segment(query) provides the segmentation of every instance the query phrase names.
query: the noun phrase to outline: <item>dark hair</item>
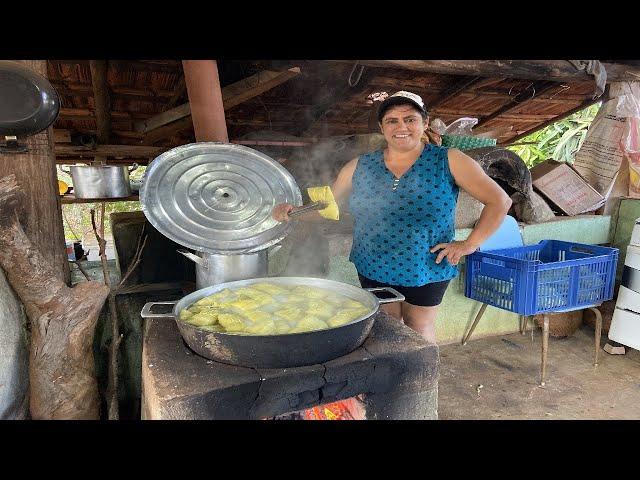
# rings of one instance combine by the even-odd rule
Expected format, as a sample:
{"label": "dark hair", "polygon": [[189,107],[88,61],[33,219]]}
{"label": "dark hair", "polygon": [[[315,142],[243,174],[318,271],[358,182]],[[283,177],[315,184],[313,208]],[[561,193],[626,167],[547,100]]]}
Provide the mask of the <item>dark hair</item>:
{"label": "dark hair", "polygon": [[404,105],[409,105],[419,112],[423,119],[423,121],[427,119],[429,115],[427,111],[423,109],[417,104],[411,100],[404,97],[399,96],[397,97],[391,97],[384,101],[379,107],[377,114],[378,122],[381,123],[383,117],[386,112],[389,108],[393,106]]}

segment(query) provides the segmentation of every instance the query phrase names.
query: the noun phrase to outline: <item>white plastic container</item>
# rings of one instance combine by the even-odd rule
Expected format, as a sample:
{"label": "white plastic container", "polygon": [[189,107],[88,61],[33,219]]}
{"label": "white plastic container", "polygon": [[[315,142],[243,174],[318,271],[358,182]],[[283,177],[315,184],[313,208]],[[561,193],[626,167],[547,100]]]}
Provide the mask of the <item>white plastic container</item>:
{"label": "white plastic container", "polygon": [[635,349],[640,350],[640,314],[631,311],[615,308],[610,329],[608,335],[609,339]]}

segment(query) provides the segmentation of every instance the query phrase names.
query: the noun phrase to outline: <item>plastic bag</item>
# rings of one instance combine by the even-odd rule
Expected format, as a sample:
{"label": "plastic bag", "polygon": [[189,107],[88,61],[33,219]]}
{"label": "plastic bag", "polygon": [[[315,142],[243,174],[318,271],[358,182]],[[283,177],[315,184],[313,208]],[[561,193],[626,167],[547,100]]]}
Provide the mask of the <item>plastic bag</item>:
{"label": "plastic bag", "polygon": [[430,130],[438,134],[438,135],[442,135],[446,131],[447,127],[445,123],[439,118],[435,119],[429,123],[429,126]]}
{"label": "plastic bag", "polygon": [[623,135],[620,142],[622,150],[628,161],[629,173],[629,196],[635,198],[640,198],[640,84],[636,82],[625,84],[625,94],[618,96],[617,111],[619,115],[627,118],[625,133]]}
{"label": "plastic bag", "polygon": [[629,117],[627,123],[627,131],[622,140],[622,148],[628,161],[629,171],[629,196],[635,198],[640,198],[640,118],[636,117]]}
{"label": "plastic bag", "polygon": [[448,125],[443,133],[447,135],[454,136],[472,136],[472,129],[478,122],[477,118],[465,117],[458,119]]}

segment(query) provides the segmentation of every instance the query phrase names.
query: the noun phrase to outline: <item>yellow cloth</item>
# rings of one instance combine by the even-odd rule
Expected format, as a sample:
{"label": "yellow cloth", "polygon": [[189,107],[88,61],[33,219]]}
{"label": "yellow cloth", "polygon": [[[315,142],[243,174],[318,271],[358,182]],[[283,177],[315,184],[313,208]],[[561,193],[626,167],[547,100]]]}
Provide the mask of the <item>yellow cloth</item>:
{"label": "yellow cloth", "polygon": [[322,202],[328,205],[325,209],[319,210],[319,213],[322,217],[333,220],[339,220],[339,209],[329,186],[325,186],[321,187],[310,187],[306,190],[312,202]]}

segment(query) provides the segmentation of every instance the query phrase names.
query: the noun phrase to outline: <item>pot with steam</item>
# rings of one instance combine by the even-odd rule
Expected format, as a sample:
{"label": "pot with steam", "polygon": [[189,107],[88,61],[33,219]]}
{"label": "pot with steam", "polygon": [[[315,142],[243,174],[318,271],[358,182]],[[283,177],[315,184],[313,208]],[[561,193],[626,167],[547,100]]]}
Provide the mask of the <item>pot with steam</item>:
{"label": "pot with steam", "polygon": [[[355,286],[331,280],[308,277],[270,277],[244,280],[219,284],[195,291],[176,302],[152,302],[145,304],[141,313],[142,318],[161,318],[175,321],[184,340],[191,349],[203,357],[223,363],[254,368],[284,368],[318,364],[346,355],[360,346],[369,334],[375,320],[380,304],[405,300],[403,295],[390,288],[363,289]],[[296,286],[305,285],[331,291],[336,295],[342,295],[363,304],[367,312],[346,324],[337,327],[307,332],[269,335],[249,335],[236,333],[208,331],[181,320],[179,312],[203,298],[226,289],[232,290],[242,287],[249,287],[262,281],[282,286]],[[162,304],[173,306],[171,313],[165,314],[150,313],[153,306]],[[394,297],[380,300],[373,292],[385,291]]]}
{"label": "pot with steam", "polygon": [[177,147],[165,152],[152,161],[146,171],[140,191],[140,200],[143,212],[151,224],[165,236],[196,252],[178,251],[196,263],[197,289],[230,281],[267,276],[268,250],[284,239],[294,226],[293,222],[279,223],[271,217],[272,208],[279,203],[302,204],[302,198],[299,188],[290,173],[275,160],[246,146],[217,142],[202,142]]}

